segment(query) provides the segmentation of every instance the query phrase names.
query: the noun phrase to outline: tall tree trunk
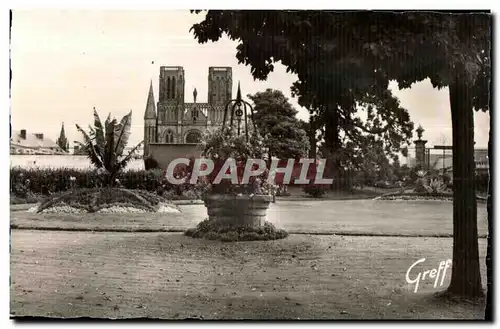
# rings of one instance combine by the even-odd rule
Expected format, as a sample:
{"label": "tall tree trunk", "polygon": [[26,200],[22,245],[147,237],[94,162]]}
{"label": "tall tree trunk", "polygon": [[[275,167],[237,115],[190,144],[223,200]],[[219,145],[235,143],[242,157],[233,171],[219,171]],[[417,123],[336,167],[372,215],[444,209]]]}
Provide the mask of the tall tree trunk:
{"label": "tall tree trunk", "polygon": [[309,153],[308,155],[310,159],[316,159],[317,151],[317,147],[316,142],[317,144],[316,135],[316,130],[317,132],[316,123],[311,119],[310,118],[309,125],[309,130],[308,128],[307,134],[309,141],[310,146]]}
{"label": "tall tree trunk", "polygon": [[333,183],[331,187],[334,190],[339,190],[341,185],[340,182],[340,151],[339,128],[338,116],[337,109],[332,107],[327,109],[325,127],[325,146],[328,151],[330,156],[327,160],[327,173],[326,177],[333,178]]}
{"label": "tall tree trunk", "polygon": [[477,220],[477,206],[475,186],[474,141],[474,123],[471,91],[463,74],[457,74],[454,80],[450,85],[450,99],[453,135],[453,257],[451,281],[448,291],[454,295],[471,298],[483,295],[481,284],[479,261]]}
{"label": "tall tree trunk", "polygon": [[492,191],[493,193],[492,187],[493,183],[492,172],[493,165],[492,156],[493,149],[492,148],[493,137],[492,128],[492,119],[490,115],[490,121],[488,149],[489,176],[487,201],[488,225],[487,250],[486,260],[487,274],[487,292],[486,301],[485,316],[485,320],[493,321],[492,294],[493,296],[493,266],[492,262],[493,236],[493,213],[492,204],[493,200]]}

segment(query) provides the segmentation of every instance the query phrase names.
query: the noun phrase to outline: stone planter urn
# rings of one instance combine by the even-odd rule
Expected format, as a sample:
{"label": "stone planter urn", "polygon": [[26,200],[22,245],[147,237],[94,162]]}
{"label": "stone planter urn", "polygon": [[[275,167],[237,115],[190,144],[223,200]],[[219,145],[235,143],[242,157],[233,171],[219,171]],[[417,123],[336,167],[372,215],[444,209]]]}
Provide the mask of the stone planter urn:
{"label": "stone planter urn", "polygon": [[272,196],[268,195],[241,195],[219,194],[207,194],[204,199],[204,203],[207,209],[209,220],[213,220],[216,221],[222,225],[235,226],[247,226],[259,227],[264,225],[267,214],[267,210],[272,200]]}

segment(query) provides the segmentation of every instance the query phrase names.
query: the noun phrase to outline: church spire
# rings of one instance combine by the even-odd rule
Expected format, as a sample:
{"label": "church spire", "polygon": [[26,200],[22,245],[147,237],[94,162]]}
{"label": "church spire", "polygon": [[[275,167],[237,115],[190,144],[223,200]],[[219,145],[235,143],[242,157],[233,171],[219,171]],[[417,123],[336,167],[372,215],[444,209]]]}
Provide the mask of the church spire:
{"label": "church spire", "polygon": [[60,135],[60,138],[65,138],[65,134],[64,123],[63,121],[62,124]]}
{"label": "church spire", "polygon": [[150,86],[147,100],[146,111],[145,109],[144,119],[156,119],[156,110],[154,96],[152,84],[152,80],[151,79]]}
{"label": "church spire", "polygon": [[239,100],[243,99],[241,97],[241,95],[240,83],[238,80],[238,86],[236,99]]}
{"label": "church spire", "polygon": [[70,151],[69,150],[69,142],[65,135],[64,123],[63,121],[62,125],[59,138],[57,139],[56,143],[60,148],[66,152]]}

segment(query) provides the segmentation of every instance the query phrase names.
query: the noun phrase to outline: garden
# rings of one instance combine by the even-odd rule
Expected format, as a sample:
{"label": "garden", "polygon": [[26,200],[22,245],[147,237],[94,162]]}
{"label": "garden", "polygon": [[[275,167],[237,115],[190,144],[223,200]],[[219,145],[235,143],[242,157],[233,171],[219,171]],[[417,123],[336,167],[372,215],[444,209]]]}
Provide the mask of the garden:
{"label": "garden", "polygon": [[[146,159],[146,171],[124,171],[139,145],[125,153],[130,134],[131,113],[119,120],[109,117],[103,122],[94,110],[94,122],[87,132],[76,125],[84,140],[79,146],[96,169],[87,171],[53,169],[40,171],[11,168],[11,252],[10,275],[11,314],[19,316],[194,319],[492,319],[492,221],[491,176],[474,170],[474,111],[490,112],[492,16],[484,12],[471,15],[437,12],[404,13],[380,12],[193,10],[204,16],[188,30],[198,43],[219,42],[223,36],[235,41],[237,62],[248,66],[254,80],[266,80],[278,63],[297,78],[291,86],[292,95],[309,113],[308,123],[297,119],[296,112],[281,91],[269,89],[249,96],[256,111],[249,111],[238,87],[237,100],[227,105],[221,129],[207,132],[201,145],[203,156],[215,162],[215,171],[191,184],[171,185],[164,171],[155,167],[153,159]],[[396,82],[398,89],[407,89],[424,80],[448,93],[449,107],[439,105],[439,111],[451,112],[453,177],[424,168],[405,168],[399,164],[398,155],[406,153],[404,145],[412,145],[414,123],[389,85]],[[254,176],[249,183],[239,183],[247,159],[298,159],[306,157],[327,159],[326,178],[332,178],[332,185],[303,185],[303,192],[311,198],[298,202],[274,199],[277,194],[290,195],[292,188],[267,183],[269,168]],[[355,190],[387,190],[375,200],[330,200],[332,192]],[[424,277],[430,270],[448,259],[453,265],[438,287]],[[423,257],[426,263],[413,269],[424,276],[418,291],[404,278],[410,266]],[[193,162],[174,172],[175,178],[191,178]],[[203,205],[178,205],[179,199],[202,200]],[[492,149],[493,134],[490,126],[488,150]],[[25,209],[17,209],[14,204],[27,204]],[[488,190],[487,205],[482,202]]]}
{"label": "garden", "polygon": [[[95,122],[87,138],[86,151],[97,169],[90,171],[59,169],[40,171],[11,168],[11,192],[23,202],[38,201],[27,211],[12,211],[11,314],[18,315],[69,317],[86,316],[116,318],[143,317],[170,319],[293,319],[482,318],[483,301],[463,305],[445,298],[427,282],[422,285],[420,294],[414,294],[404,279],[408,266],[424,254],[433,262],[450,258],[453,232],[451,202],[416,203],[411,200],[404,204],[384,200],[312,201],[324,197],[330,187],[312,184],[304,187],[312,199],[301,202],[285,201],[272,202],[276,186],[268,182],[269,168],[252,176],[247,184],[233,184],[233,180],[241,182],[247,159],[263,159],[262,138],[257,131],[248,129],[249,134],[239,134],[230,128],[206,132],[201,146],[204,158],[213,160],[214,170],[207,176],[197,178],[195,184],[171,184],[163,170],[123,171],[130,155],[109,152],[125,142],[130,120],[126,117],[120,121],[108,119],[103,125],[95,111]],[[414,192],[435,197],[445,190],[444,183],[426,173],[417,171]],[[478,208],[481,256],[485,253],[486,220],[483,206]],[[175,178],[191,181],[195,159],[174,173]],[[183,199],[203,199],[204,205],[179,206],[173,201]]]}

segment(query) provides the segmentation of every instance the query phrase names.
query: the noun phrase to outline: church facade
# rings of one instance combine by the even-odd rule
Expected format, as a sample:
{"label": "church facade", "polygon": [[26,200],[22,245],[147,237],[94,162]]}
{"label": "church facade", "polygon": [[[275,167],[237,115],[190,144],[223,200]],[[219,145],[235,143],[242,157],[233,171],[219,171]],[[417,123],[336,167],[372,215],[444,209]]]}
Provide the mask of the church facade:
{"label": "church facade", "polygon": [[156,104],[152,84],[150,85],[144,117],[144,157],[152,156],[156,158],[155,153],[161,152],[166,153],[177,153],[174,149],[194,149],[204,132],[211,127],[221,127],[226,104],[232,99],[232,67],[209,67],[208,74],[208,103],[197,103],[197,90],[193,90],[194,103],[185,102],[185,73],[183,68],[178,66],[162,66],[160,68],[158,101]]}

